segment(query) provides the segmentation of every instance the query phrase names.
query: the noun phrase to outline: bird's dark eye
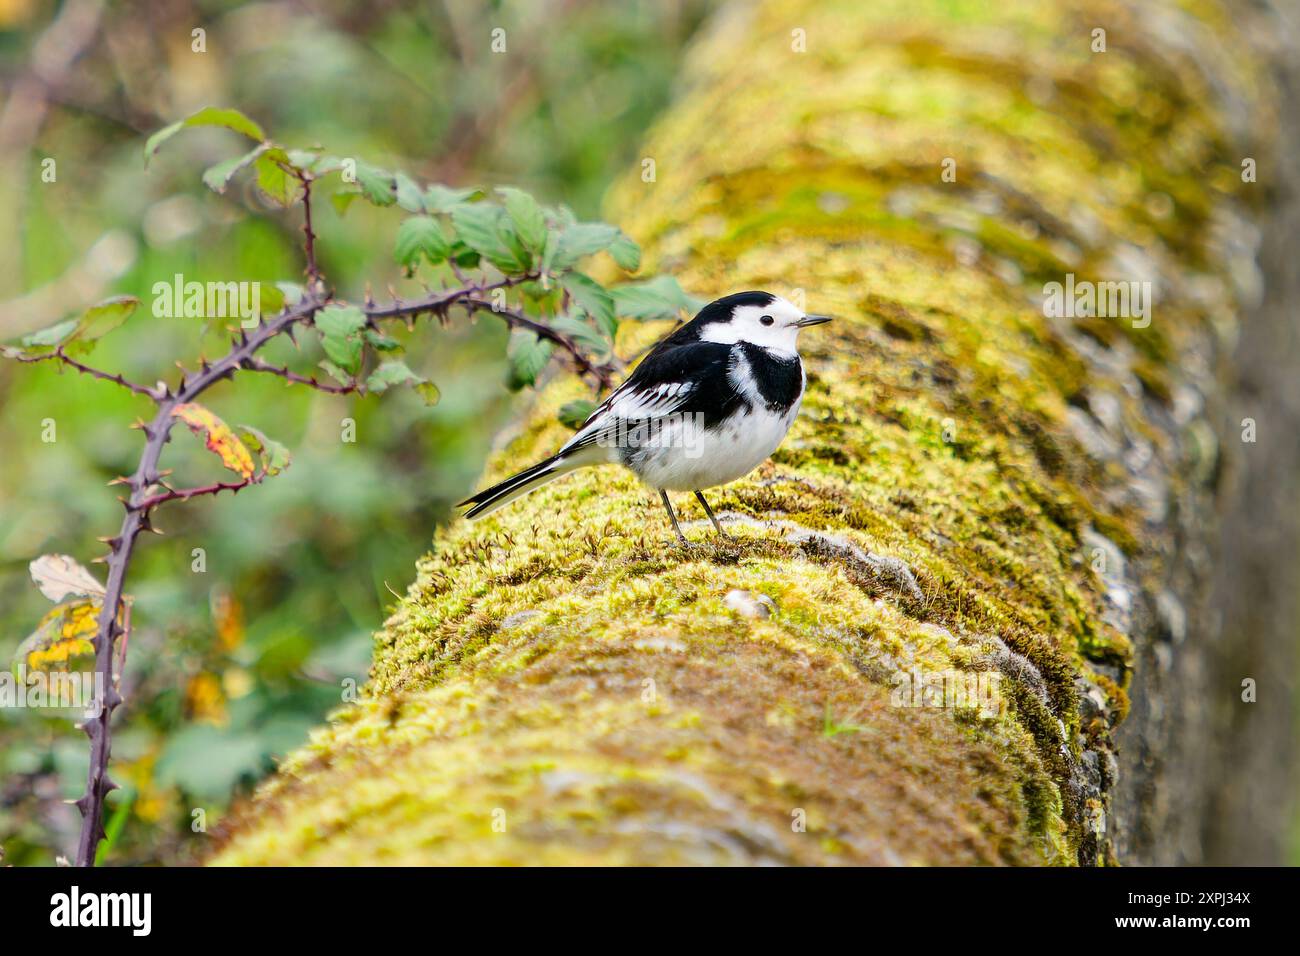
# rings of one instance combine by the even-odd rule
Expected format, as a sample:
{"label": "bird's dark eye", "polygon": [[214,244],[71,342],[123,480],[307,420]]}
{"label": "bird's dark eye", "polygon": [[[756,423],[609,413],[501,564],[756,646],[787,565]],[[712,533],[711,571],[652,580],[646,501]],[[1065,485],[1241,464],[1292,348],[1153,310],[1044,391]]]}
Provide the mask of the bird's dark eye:
{"label": "bird's dark eye", "polygon": [[760,317],[760,321],[763,325],[768,326],[772,325],[774,321],[773,317],[770,315],[764,315]]}

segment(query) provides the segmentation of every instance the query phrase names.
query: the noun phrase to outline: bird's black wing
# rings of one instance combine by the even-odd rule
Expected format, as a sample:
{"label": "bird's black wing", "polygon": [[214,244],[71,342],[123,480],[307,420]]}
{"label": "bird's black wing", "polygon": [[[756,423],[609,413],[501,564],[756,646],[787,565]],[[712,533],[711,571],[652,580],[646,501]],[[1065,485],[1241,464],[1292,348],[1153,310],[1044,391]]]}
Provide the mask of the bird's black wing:
{"label": "bird's black wing", "polygon": [[627,424],[657,419],[671,414],[699,416],[696,420],[708,429],[729,416],[746,400],[737,394],[728,377],[734,345],[698,341],[671,345],[666,339],[641,362],[630,377],[612,393],[591,415],[562,451],[568,451],[600,441]]}

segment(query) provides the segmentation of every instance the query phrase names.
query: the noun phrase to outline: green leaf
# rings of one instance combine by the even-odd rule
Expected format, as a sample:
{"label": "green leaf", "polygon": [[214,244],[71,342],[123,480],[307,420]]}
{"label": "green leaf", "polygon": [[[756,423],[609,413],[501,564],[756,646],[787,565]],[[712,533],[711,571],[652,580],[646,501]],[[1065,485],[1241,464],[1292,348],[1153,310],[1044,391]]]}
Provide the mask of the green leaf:
{"label": "green leaf", "polygon": [[662,276],[645,282],[620,285],[609,290],[613,297],[617,315],[640,320],[648,320],[678,318],[680,311],[692,312],[703,306],[704,302],[684,292],[672,276]]}
{"label": "green leaf", "polygon": [[346,190],[333,193],[330,198],[332,204],[340,217],[344,215],[352,203],[363,194],[358,190]]}
{"label": "green leaf", "polygon": [[18,354],[25,354],[35,355],[50,351],[70,338],[79,325],[79,320],[74,318],[66,320],[57,324],[27,335],[20,340],[21,349],[15,350]]}
{"label": "green leaf", "polygon": [[474,251],[506,273],[526,272],[530,264],[525,253],[515,247],[513,230],[508,227],[504,211],[499,207],[486,203],[461,204],[452,210],[452,221],[459,237]]}
{"label": "green leaf", "polygon": [[507,352],[509,362],[508,387],[512,390],[517,390],[535,383],[538,376],[550,358],[554,347],[552,342],[540,338],[532,331],[517,331],[512,333]]}
{"label": "green leaf", "polygon": [[583,258],[607,249],[620,235],[619,230],[612,226],[601,223],[578,223],[564,229],[560,234],[556,251],[553,260],[553,267],[558,270],[570,268]]}
{"label": "green leaf", "polygon": [[95,341],[117,328],[136,310],[140,300],[131,296],[116,296],[102,301],[86,309],[80,316],[66,320],[23,337],[18,346],[0,346],[0,354],[12,358],[26,358],[47,354],[61,347],[73,354],[84,354],[90,351]]}
{"label": "green leaf", "polygon": [[244,443],[250,450],[259,457],[261,473],[265,476],[276,476],[291,464],[291,455],[284,445],[268,438],[259,430],[249,425],[237,425],[236,429]]}
{"label": "green leaf", "polygon": [[345,372],[332,362],[328,360],[323,360],[317,365],[341,385],[349,386],[354,383],[354,377]]}
{"label": "green leaf", "polygon": [[560,315],[552,318],[549,322],[550,327],[574,340],[575,344],[593,353],[604,354],[610,351],[612,344],[611,339],[599,329],[588,322],[573,316]]}
{"label": "green leaf", "polygon": [[356,165],[356,180],[363,197],[374,205],[385,207],[393,205],[397,199],[397,184],[394,174],[359,160]]}
{"label": "green leaf", "polygon": [[74,352],[89,352],[94,342],[121,326],[138,307],[140,300],[131,296],[117,296],[102,301],[86,310],[77,320],[77,329],[71,337],[69,344]]}
{"label": "green leaf", "polygon": [[617,329],[614,300],[608,291],[585,274],[578,272],[568,272],[561,276],[560,283],[578,305],[599,324],[612,339]]}
{"label": "green leaf", "polygon": [[397,385],[418,383],[422,380],[403,362],[395,360],[390,360],[382,363],[371,373],[366,382],[367,392],[382,393],[392,386]]}
{"label": "green leaf", "polygon": [[318,178],[333,172],[337,172],[345,168],[345,162],[343,158],[332,155],[323,155],[313,150],[288,150],[290,161],[296,168],[311,172]]}
{"label": "green leaf", "polygon": [[426,187],[422,198],[424,211],[433,214],[443,213],[448,214],[457,206],[464,204],[481,194],[481,190],[474,187],[456,189],[439,184],[432,184]]}
{"label": "green leaf", "polygon": [[415,181],[405,173],[399,172],[394,175],[395,185],[395,196],[397,204],[404,210],[414,213],[424,212],[423,197],[421,192]]}
{"label": "green leaf", "polygon": [[597,406],[596,402],[588,400],[573,400],[560,407],[557,418],[565,425],[575,430],[581,427],[585,423]]}
{"label": "green leaf", "polygon": [[202,179],[205,185],[214,192],[223,193],[231,180],[239,171],[253,162],[268,148],[266,144],[260,144],[252,150],[244,155],[223,161],[212,166],[202,174]]}
{"label": "green leaf", "polygon": [[279,207],[287,207],[297,202],[302,196],[303,187],[301,182],[293,172],[287,154],[281,148],[273,147],[257,157],[254,163],[257,189],[271,202]]}
{"label": "green leaf", "polygon": [[547,229],[542,209],[530,194],[513,187],[500,187],[497,191],[504,196],[506,209],[520,238],[529,251],[536,253],[542,252],[546,241]]}
{"label": "green leaf", "polygon": [[436,386],[417,375],[404,362],[389,360],[380,364],[368,378],[366,385],[368,392],[381,393],[395,385],[411,385],[428,406],[436,403],[440,396]]}
{"label": "green leaf", "polygon": [[429,381],[422,381],[414,385],[414,390],[422,399],[426,405],[431,407],[437,404],[440,399],[440,391],[434,383]]}
{"label": "green leaf", "polygon": [[286,305],[293,305],[301,300],[304,290],[300,284],[286,281],[280,281],[269,285],[263,285],[259,287],[260,310],[263,316],[276,314],[283,310]]}
{"label": "green leaf", "polygon": [[404,350],[401,342],[367,327],[363,332],[363,337],[366,343],[378,351],[391,352],[400,352]]}
{"label": "green leaf", "polygon": [[322,346],[329,360],[353,377],[359,371],[364,344],[361,332],[366,323],[365,315],[359,307],[348,305],[331,305],[315,313],[314,322],[322,337]]}
{"label": "green leaf", "polygon": [[608,251],[618,266],[628,272],[634,272],[639,269],[641,260],[641,250],[638,244],[625,234],[620,231],[618,235],[610,245]]}
{"label": "green leaf", "polygon": [[145,165],[164,143],[182,129],[190,127],[212,126],[228,128],[242,134],[255,141],[264,141],[267,137],[261,127],[255,122],[237,110],[207,107],[154,133],[145,144]]}
{"label": "green leaf", "polygon": [[417,265],[422,255],[431,263],[437,263],[447,258],[451,251],[451,246],[442,230],[441,224],[433,217],[421,215],[408,218],[402,222],[398,229],[395,242],[395,258],[398,263],[412,270]]}

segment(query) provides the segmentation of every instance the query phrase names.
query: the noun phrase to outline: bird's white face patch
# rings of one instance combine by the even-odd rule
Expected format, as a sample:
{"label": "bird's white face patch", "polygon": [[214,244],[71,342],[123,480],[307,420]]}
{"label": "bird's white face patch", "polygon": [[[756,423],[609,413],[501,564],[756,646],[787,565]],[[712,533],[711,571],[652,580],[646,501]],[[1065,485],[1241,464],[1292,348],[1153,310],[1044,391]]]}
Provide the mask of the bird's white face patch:
{"label": "bird's white face patch", "polygon": [[711,323],[703,329],[701,337],[705,341],[727,344],[747,342],[770,349],[794,354],[797,349],[797,337],[800,330],[796,323],[805,318],[805,313],[783,298],[777,297],[768,306],[744,305],[735,307],[729,322]]}

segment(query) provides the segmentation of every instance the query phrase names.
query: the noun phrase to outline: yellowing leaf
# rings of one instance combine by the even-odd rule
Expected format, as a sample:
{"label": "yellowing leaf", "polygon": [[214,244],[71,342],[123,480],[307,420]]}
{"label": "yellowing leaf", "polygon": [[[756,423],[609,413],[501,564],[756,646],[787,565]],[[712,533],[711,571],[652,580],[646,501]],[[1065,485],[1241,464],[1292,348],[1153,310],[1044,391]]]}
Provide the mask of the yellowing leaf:
{"label": "yellowing leaf", "polygon": [[219,676],[211,673],[203,672],[192,676],[185,687],[184,699],[186,712],[191,719],[197,722],[221,726],[229,722],[225,696]]}
{"label": "yellowing leaf", "polygon": [[56,670],[66,670],[70,661],[75,658],[93,656],[94,650],[93,639],[97,632],[101,601],[97,598],[83,597],[58,605],[43,617],[36,631],[19,646],[13,662],[14,671],[24,668],[29,672]]}
{"label": "yellowing leaf", "polygon": [[43,555],[30,563],[29,568],[32,578],[44,596],[57,603],[70,594],[81,596],[102,596],[105,592],[104,586],[86,569],[73,558],[66,555]]}
{"label": "yellowing leaf", "polygon": [[255,471],[253,459],[246,446],[225,422],[204,406],[194,403],[184,403],[173,408],[173,416],[184,422],[193,433],[204,439],[207,448],[219,456],[224,466],[245,479],[251,479]]}

